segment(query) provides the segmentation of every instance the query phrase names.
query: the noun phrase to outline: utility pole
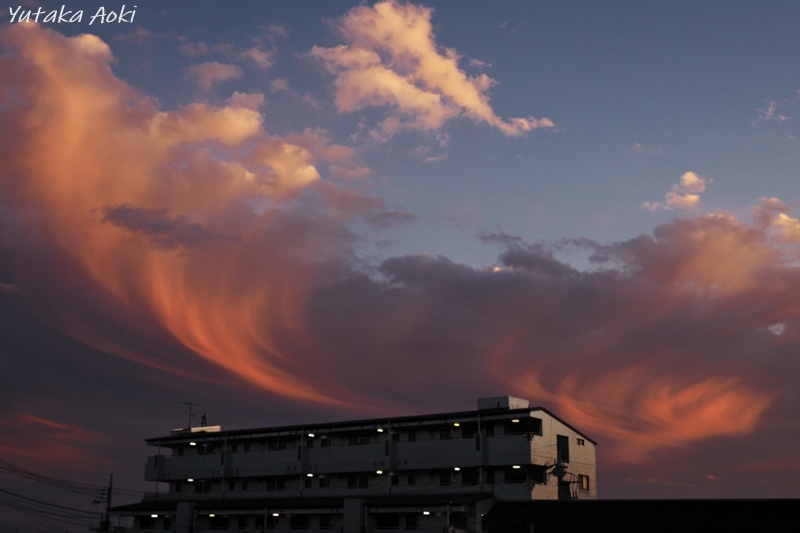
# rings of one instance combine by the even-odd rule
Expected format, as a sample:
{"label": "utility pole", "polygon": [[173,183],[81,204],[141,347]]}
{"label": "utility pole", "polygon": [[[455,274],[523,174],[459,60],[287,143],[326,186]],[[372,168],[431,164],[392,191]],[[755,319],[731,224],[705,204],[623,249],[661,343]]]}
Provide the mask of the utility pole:
{"label": "utility pole", "polygon": [[106,501],[105,514],[100,527],[100,531],[106,533],[110,533],[110,514],[109,510],[111,506],[112,497],[113,481],[113,474],[110,474],[108,489],[106,491]]}

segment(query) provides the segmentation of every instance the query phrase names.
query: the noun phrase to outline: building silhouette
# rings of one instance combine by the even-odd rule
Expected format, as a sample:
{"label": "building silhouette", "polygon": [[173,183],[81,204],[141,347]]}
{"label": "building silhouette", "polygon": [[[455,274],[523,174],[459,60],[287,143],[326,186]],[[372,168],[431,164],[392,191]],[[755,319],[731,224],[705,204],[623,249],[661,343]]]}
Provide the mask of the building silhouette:
{"label": "building silhouette", "polygon": [[173,430],[171,435],[146,440],[159,451],[147,459],[145,479],[168,486],[168,491],[149,494],[142,502],[113,509],[120,516],[134,516],[134,530],[170,530],[180,533],[223,531],[330,531],[352,533],[392,530],[479,532],[488,530],[487,517],[498,504],[542,500],[589,500],[597,498],[595,441],[542,407],[530,407],[528,400],[505,396],[478,400],[477,410],[472,411],[227,431],[216,425]]}

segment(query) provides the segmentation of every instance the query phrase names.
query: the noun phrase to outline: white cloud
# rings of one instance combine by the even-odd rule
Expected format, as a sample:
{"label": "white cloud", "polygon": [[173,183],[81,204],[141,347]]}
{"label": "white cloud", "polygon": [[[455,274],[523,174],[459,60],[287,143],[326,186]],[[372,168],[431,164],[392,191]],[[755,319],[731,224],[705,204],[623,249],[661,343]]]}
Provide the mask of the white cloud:
{"label": "white cloud", "polygon": [[554,123],[549,118],[521,117],[504,120],[495,114],[489,103],[488,89],[497,82],[485,74],[469,77],[458,65],[460,57],[455,50],[439,46],[435,41],[431,24],[432,8],[386,0],[371,7],[363,6],[352,9],[341,21],[340,29],[348,44],[329,48],[315,46],[310,54],[323,60],[328,70],[337,75],[335,104],[340,111],[348,112],[370,107],[388,107],[388,115],[381,123],[376,138],[383,139],[407,130],[436,131],[448,120],[460,116],[486,123],[510,136],[518,136],[537,128],[554,128]]}
{"label": "white cloud", "polygon": [[665,198],[665,203],[655,202],[644,202],[643,207],[652,211],[660,209],[671,210],[677,209],[684,210],[693,210],[698,206],[700,199],[699,193],[705,192],[707,183],[711,182],[693,172],[687,172],[682,175],[678,184],[673,185],[670,192],[666,193]]}

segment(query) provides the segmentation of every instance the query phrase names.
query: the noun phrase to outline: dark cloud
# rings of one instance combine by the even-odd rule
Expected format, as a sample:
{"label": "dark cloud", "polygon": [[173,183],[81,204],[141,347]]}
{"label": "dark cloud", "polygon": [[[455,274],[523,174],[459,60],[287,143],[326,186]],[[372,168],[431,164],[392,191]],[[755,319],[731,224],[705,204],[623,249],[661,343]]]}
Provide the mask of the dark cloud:
{"label": "dark cloud", "polygon": [[150,238],[161,247],[172,248],[179,246],[194,246],[210,240],[223,240],[236,241],[235,237],[215,233],[210,231],[201,224],[190,222],[188,216],[168,217],[166,209],[160,210],[138,208],[128,204],[104,208],[102,221],[110,223],[116,226],[125,228],[133,232]]}

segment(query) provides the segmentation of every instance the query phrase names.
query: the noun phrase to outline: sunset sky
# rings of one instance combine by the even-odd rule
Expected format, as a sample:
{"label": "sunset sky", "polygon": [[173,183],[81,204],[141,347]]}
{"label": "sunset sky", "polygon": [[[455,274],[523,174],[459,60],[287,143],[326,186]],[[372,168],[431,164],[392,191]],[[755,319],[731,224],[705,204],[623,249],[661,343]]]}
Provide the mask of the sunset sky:
{"label": "sunset sky", "polygon": [[[384,2],[138,1],[133,22],[89,24],[99,5],[118,10],[121,2],[22,2],[0,12],[0,445],[3,460],[47,476],[103,485],[113,471],[116,485],[131,492],[114,503],[136,501],[149,449],[142,442],[188,423],[183,402],[194,402],[222,429],[474,409],[477,397],[511,394],[552,410],[598,442],[598,488],[601,498],[800,497],[800,219],[800,68],[800,2]],[[80,22],[16,23],[11,17],[40,6],[85,11]],[[51,502],[67,497],[0,470],[0,488]],[[18,525],[63,531],[65,525],[1,510],[0,530]],[[86,498],[71,496],[70,505],[89,507]]]}

